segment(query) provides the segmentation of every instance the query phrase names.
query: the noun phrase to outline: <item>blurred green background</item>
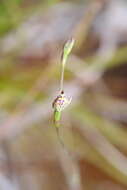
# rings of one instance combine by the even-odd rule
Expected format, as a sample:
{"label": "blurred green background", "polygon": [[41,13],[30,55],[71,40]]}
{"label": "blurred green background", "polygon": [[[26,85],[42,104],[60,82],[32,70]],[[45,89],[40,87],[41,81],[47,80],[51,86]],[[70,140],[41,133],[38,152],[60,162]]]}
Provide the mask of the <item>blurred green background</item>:
{"label": "blurred green background", "polygon": [[[34,190],[119,190],[127,190],[127,84],[127,0],[77,0],[73,1],[61,0],[1,0],[0,3],[0,170],[0,190],[25,190],[29,189]],[[53,121],[53,115],[52,102],[59,93],[60,73],[60,60],[63,46],[67,40],[73,37],[75,40],[75,44],[66,66],[65,71],[64,90],[67,96],[72,98],[71,104],[62,112],[61,127],[59,131],[64,147],[61,144],[57,136]]]}

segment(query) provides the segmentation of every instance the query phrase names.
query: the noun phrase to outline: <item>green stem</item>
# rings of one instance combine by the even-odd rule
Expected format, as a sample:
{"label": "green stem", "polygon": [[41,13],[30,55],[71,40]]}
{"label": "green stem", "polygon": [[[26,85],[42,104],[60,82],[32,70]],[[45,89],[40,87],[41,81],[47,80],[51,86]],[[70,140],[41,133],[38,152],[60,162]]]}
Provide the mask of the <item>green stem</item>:
{"label": "green stem", "polygon": [[62,59],[61,73],[60,86],[60,92],[63,91],[63,87],[64,79],[64,73],[65,69],[66,59]]}

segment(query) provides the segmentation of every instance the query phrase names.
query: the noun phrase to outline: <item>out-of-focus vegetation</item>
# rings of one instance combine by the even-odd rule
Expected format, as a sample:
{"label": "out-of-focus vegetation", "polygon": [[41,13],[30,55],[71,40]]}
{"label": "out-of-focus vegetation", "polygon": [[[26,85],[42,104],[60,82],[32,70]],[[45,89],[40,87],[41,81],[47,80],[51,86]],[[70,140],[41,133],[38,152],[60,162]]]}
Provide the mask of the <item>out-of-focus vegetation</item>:
{"label": "out-of-focus vegetation", "polygon": [[[29,189],[34,190],[62,190],[66,189],[71,190],[127,190],[127,184],[127,84],[127,0],[94,0],[88,1],[82,0],[78,1],[36,0],[2,0],[0,3],[0,170],[0,190],[25,190]],[[64,148],[60,143],[53,125],[53,117],[52,102],[59,92],[60,74],[60,61],[63,45],[72,35],[76,42],[74,48],[66,66],[65,75],[64,89],[67,95],[72,97],[72,103],[62,114],[60,133]]]}

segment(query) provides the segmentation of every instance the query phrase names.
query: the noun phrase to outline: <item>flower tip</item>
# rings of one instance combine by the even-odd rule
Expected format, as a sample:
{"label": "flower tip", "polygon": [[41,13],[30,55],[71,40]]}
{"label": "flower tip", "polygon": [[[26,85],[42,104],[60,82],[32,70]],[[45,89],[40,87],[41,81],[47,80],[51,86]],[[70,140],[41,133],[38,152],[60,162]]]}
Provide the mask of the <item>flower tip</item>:
{"label": "flower tip", "polygon": [[71,51],[73,47],[75,42],[74,38],[69,39],[67,42],[66,42],[64,47],[64,51],[66,54],[70,54]]}

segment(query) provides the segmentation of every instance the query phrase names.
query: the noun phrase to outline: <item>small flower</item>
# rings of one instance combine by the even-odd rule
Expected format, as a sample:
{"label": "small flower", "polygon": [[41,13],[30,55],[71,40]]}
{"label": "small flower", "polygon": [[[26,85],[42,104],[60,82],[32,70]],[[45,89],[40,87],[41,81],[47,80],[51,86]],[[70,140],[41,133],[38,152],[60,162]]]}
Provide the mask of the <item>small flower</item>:
{"label": "small flower", "polygon": [[54,99],[53,106],[54,110],[60,112],[64,110],[71,102],[72,98],[67,98],[63,91],[62,91],[60,95],[59,94],[55,100]]}

